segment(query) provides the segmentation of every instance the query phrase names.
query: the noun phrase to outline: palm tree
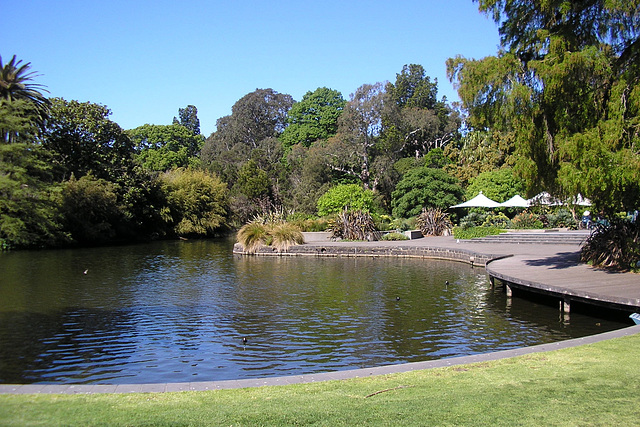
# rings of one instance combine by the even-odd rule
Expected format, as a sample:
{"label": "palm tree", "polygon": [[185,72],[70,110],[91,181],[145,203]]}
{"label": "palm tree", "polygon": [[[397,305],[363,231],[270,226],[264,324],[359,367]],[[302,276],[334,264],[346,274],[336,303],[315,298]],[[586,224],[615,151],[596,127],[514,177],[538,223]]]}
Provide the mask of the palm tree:
{"label": "palm tree", "polygon": [[47,92],[44,85],[35,83],[31,83],[34,77],[38,76],[35,71],[29,72],[31,63],[22,64],[22,60],[16,61],[15,54],[10,61],[3,65],[2,58],[0,55],[0,100],[5,100],[12,101],[20,99],[25,99],[39,106],[44,106],[48,105],[49,101],[40,91],[42,90]]}
{"label": "palm tree", "polygon": [[[43,85],[32,82],[34,77],[38,76],[34,71],[30,71],[30,63],[23,64],[21,60],[16,60],[15,54],[8,63],[4,64],[0,55],[0,104],[5,115],[14,115],[14,121],[18,120],[23,124],[30,122],[34,124],[36,129],[43,125],[48,113],[50,102],[40,91],[48,92]],[[0,141],[10,142],[15,140],[20,133],[25,133],[25,129],[0,129]],[[16,115],[17,110],[22,112]]]}

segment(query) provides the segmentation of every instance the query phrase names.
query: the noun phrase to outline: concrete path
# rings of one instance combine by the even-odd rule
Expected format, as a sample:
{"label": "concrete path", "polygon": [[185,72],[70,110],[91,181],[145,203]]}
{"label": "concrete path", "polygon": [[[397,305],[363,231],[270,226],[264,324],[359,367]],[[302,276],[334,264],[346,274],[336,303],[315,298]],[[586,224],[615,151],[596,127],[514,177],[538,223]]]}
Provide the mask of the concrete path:
{"label": "concrete path", "polygon": [[[496,260],[489,262],[486,268],[490,275],[523,286],[537,287],[548,292],[555,292],[577,298],[590,298],[640,308],[640,274],[626,273],[612,273],[592,268],[578,262],[580,246],[576,244],[552,244],[481,243],[458,241],[450,237],[429,237],[413,240],[394,242],[312,242],[299,247],[299,256],[306,252],[310,255],[317,255],[322,247],[341,246],[364,252],[371,248],[394,248],[398,249],[429,248],[439,249],[443,253],[462,253],[481,256],[488,255]],[[107,385],[52,385],[30,384],[22,385],[0,384],[0,393],[64,393],[68,394],[87,393],[120,393],[145,392],[196,391],[305,383],[362,377],[465,364],[498,359],[576,346],[608,339],[640,333],[640,325],[602,334],[554,343],[484,354],[363,369],[294,376],[224,381],[179,383]]]}

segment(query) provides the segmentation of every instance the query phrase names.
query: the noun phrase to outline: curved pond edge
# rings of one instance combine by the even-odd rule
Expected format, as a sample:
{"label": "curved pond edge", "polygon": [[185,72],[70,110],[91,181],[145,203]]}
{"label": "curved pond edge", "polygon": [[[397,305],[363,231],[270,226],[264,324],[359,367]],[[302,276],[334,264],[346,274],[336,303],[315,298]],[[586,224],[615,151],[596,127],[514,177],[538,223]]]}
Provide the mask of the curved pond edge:
{"label": "curved pond edge", "polygon": [[[231,380],[192,382],[137,384],[0,384],[0,394],[40,394],[141,393],[191,391],[201,391],[227,389],[297,384],[357,378],[460,365],[504,359],[528,354],[544,352],[579,346],[640,333],[640,324],[626,328],[594,335],[551,343],[487,353],[434,360],[381,366],[377,367],[299,375]],[[356,242],[308,244],[290,247],[286,252],[278,252],[269,247],[263,247],[257,253],[247,254],[241,245],[236,244],[233,250],[234,254],[242,255],[291,256],[354,256],[415,257],[456,261],[484,267],[492,261],[513,257],[512,246],[500,245],[508,253],[498,254],[488,254],[451,245],[426,245],[426,239],[420,239],[406,244],[395,242]],[[553,252],[547,247],[539,251],[538,258]],[[518,247],[531,247],[539,245],[523,245]]]}
{"label": "curved pond edge", "polygon": [[16,385],[6,384],[0,385],[0,394],[78,394],[101,393],[146,393],[192,391],[202,391],[311,383],[323,381],[341,380],[399,373],[492,361],[530,354],[557,350],[591,344],[610,339],[628,336],[640,333],[640,325],[636,325],[625,328],[600,334],[557,342],[475,355],[454,357],[436,360],[390,365],[368,368],[312,374],[272,377],[257,379],[224,380],[220,381],[146,384],[125,384],[113,385],[97,384],[93,385],[75,384],[64,385],[38,384],[30,384]]}

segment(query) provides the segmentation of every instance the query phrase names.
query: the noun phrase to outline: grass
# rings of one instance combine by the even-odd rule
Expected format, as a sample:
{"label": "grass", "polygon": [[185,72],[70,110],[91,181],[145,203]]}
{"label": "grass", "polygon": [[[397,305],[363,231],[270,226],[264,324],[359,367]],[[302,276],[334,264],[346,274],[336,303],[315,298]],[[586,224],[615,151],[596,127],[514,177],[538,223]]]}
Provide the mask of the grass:
{"label": "grass", "polygon": [[379,425],[570,426],[640,425],[640,370],[637,365],[637,355],[640,350],[640,334],[584,346],[490,362],[367,378],[297,385],[212,391],[145,394],[42,395],[0,395],[0,425],[28,426],[33,425],[160,425],[183,426],[192,425],[315,425],[330,426]]}

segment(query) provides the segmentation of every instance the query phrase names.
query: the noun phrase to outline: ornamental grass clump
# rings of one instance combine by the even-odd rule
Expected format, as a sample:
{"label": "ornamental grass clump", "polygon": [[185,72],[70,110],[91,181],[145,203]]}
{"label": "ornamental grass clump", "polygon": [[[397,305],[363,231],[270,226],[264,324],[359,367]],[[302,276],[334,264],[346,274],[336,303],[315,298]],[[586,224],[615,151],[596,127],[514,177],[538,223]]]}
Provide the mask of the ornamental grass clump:
{"label": "ornamental grass clump", "polygon": [[290,246],[302,244],[304,243],[304,236],[298,227],[288,223],[280,223],[272,226],[268,232],[271,238],[271,246],[275,248],[280,252],[286,251]]}
{"label": "ornamental grass clump", "polygon": [[261,246],[270,246],[274,248],[279,252],[287,251],[290,246],[304,243],[304,237],[299,227],[293,224],[285,222],[279,214],[258,217],[241,227],[237,234],[237,240],[244,248],[246,252],[255,253]]}
{"label": "ornamental grass clump", "polygon": [[416,224],[424,236],[446,236],[451,235],[452,224],[449,215],[441,209],[437,208],[431,208],[429,209],[423,208],[422,212],[416,217]]}
{"label": "ornamental grass clump", "polygon": [[237,240],[244,248],[246,252],[253,253],[257,251],[262,246],[267,246],[268,233],[266,225],[255,222],[250,222],[241,227],[237,234]]}
{"label": "ornamental grass clump", "polygon": [[609,226],[601,225],[595,230],[587,240],[581,251],[581,260],[596,266],[609,269],[626,271],[631,270],[636,271],[640,270],[640,223],[617,219],[611,222]]}

